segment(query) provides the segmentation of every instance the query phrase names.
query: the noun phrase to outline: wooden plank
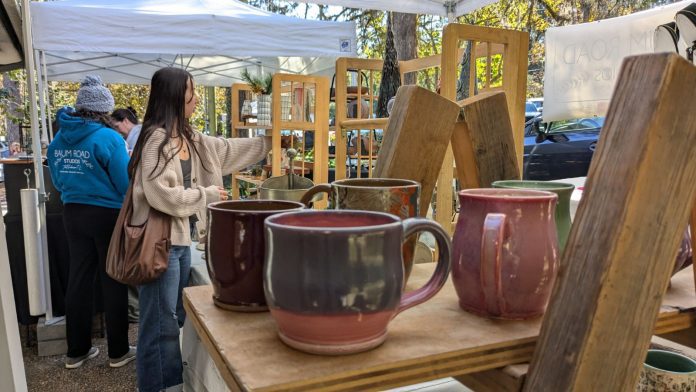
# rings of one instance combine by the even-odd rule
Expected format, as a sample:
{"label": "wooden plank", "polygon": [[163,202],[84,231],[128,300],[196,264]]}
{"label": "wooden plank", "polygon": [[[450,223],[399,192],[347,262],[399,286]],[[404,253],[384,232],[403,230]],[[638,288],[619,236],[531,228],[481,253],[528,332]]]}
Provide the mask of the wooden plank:
{"label": "wooden plank", "polygon": [[459,102],[462,109],[462,115],[452,135],[452,146],[458,177],[464,180],[463,188],[471,188],[490,187],[493,181],[520,179],[515,149],[515,143],[508,113],[505,92],[489,94],[480,94]]}
{"label": "wooden plank", "polygon": [[696,325],[689,328],[665,334],[661,334],[660,337],[662,337],[672,341],[692,348],[696,348]]}
{"label": "wooden plank", "polygon": [[354,69],[367,70],[382,71],[383,67],[383,59],[375,59],[353,58],[344,58],[347,69]]}
{"label": "wooden plank", "polygon": [[[463,376],[455,377],[458,381],[477,392],[484,392],[488,391],[493,392],[514,392],[521,391],[529,368],[529,364],[520,364],[507,366],[503,368],[490,370],[482,372],[469,374]],[[651,348],[672,351],[696,359],[696,349],[675,342],[658,336],[653,336],[651,340]]]}
{"label": "wooden plank", "polygon": [[551,297],[525,390],[538,391],[633,390],[655,324],[662,297],[666,291],[679,243],[688,220],[689,208],[696,194],[696,112],[683,102],[690,102],[696,82],[696,67],[677,55],[664,53],[629,57],[624,60],[584,191],[565,251],[561,269]]}
{"label": "wooden plank", "polygon": [[[285,346],[276,336],[275,323],[268,313],[247,314],[227,311],[217,308],[212,302],[212,289],[209,285],[184,289],[184,304],[202,342],[211,355],[224,380],[234,388],[255,391],[293,390],[298,391],[323,390],[381,390],[449,376],[456,376],[527,362],[531,359],[541,320],[514,321],[492,320],[476,316],[460,310],[453,284],[449,280],[439,294],[423,305],[415,307],[399,315],[390,323],[387,342],[373,351],[348,356],[332,357],[305,354]],[[696,298],[691,294],[694,289],[691,270],[685,269],[678,274],[664,300],[664,311],[658,316],[665,326],[685,315],[694,317],[696,308]],[[413,290],[426,282],[434,270],[435,263],[415,264],[406,289]],[[689,328],[681,321],[682,328]]]}
{"label": "wooden plank", "polygon": [[468,374],[456,377],[458,381],[477,392],[516,392],[521,391],[526,374],[526,370],[523,374],[509,373],[512,368],[516,369],[520,367],[527,367],[527,365],[511,365],[500,369],[494,369],[481,372]]}
{"label": "wooden plank", "polygon": [[374,172],[374,177],[410,179],[421,183],[420,216],[426,216],[435,185],[460,109],[456,103],[424,88],[413,85],[401,86],[397,92],[391,117],[386,129]]}
{"label": "wooden plank", "polygon": [[[527,68],[527,58],[529,38],[529,33],[519,31],[461,24],[451,23],[443,28],[442,61],[441,67],[442,73],[441,94],[445,97],[454,100],[456,96],[456,83],[460,59],[457,55],[461,41],[471,41],[477,43],[472,51],[476,54],[476,58],[487,56],[489,52],[487,46],[491,45],[491,54],[502,54],[503,68],[503,89],[506,93],[508,104],[520,173],[522,173],[523,136],[524,128],[524,104],[526,92]],[[438,179],[438,183],[448,187],[445,191],[437,193],[437,202],[439,214],[436,210],[435,219],[452,233],[454,225],[451,221],[453,215],[452,206],[453,192],[448,191],[454,177],[452,149],[448,149],[440,175]]]}
{"label": "wooden plank", "polygon": [[389,118],[371,118],[369,119],[350,119],[344,120],[340,122],[340,127],[346,130],[354,130],[358,129],[362,130],[367,129],[386,129],[389,122]]}

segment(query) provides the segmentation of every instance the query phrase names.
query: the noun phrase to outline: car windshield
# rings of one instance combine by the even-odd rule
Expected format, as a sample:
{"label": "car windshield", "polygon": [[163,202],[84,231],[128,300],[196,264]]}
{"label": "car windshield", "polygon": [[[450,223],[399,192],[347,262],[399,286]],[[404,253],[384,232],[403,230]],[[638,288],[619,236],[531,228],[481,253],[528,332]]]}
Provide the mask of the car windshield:
{"label": "car windshield", "polygon": [[537,107],[532,103],[530,102],[526,102],[525,107],[525,111],[528,112],[535,112],[537,111]]}
{"label": "car windshield", "polygon": [[555,121],[551,123],[548,128],[548,133],[553,133],[570,131],[587,130],[601,128],[604,123],[604,117],[594,117],[590,118],[584,118]]}

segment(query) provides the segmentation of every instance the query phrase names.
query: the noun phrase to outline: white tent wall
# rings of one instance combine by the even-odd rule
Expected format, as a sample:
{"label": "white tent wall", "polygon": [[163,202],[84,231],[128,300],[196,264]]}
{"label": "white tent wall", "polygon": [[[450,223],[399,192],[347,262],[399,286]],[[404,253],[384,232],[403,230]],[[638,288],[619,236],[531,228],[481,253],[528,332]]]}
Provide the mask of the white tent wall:
{"label": "white tent wall", "polygon": [[18,3],[14,0],[0,0],[0,71],[4,71],[22,67],[23,63],[22,48],[22,43],[21,20],[19,13],[19,8]]}
{"label": "white tent wall", "polygon": [[95,0],[66,0],[48,2],[32,2],[31,7],[35,49],[44,51],[46,55],[49,80],[79,81],[86,73],[99,73],[106,83],[148,83],[152,74],[163,66],[177,65],[189,69],[196,78],[197,83],[212,86],[226,86],[239,81],[239,75],[244,68],[261,69],[267,72],[279,72],[332,75],[336,56],[356,56],[355,23],[307,20],[270,13],[234,0],[180,0],[176,2],[161,0]]}
{"label": "white tent wall", "polygon": [[355,8],[391,11],[406,13],[437,15],[450,17],[463,15],[490,4],[497,2],[497,0],[392,0],[318,0],[314,1],[310,0],[308,1],[300,1],[306,3],[315,3],[348,7]]}
{"label": "white tent wall", "polygon": [[581,24],[551,28],[546,33],[546,55],[544,85],[544,100],[543,117],[545,121],[551,121],[605,115],[611,99],[623,59],[627,56],[653,52],[653,33],[657,26],[674,20],[676,12],[690,4],[689,0],[619,17]]}

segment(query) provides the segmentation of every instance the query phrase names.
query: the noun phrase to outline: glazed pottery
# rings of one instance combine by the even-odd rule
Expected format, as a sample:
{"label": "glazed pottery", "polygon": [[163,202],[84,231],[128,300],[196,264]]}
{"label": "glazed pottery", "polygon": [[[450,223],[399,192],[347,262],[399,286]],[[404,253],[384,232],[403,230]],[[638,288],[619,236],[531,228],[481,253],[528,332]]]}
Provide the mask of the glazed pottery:
{"label": "glazed pottery", "polygon": [[265,252],[264,221],[267,217],[281,212],[304,209],[304,205],[297,202],[261,200],[247,200],[243,201],[223,201],[209,204],[207,210],[208,219],[206,255],[206,261],[213,288],[213,299],[215,304],[224,309],[249,312],[267,310],[263,289],[263,280],[262,275]]}
{"label": "glazed pottery", "polygon": [[[314,184],[310,179],[293,174],[287,174],[285,175],[272,177],[265,180],[258,188],[259,197],[262,199],[271,200],[286,200],[299,202],[307,191],[308,189],[312,188]],[[289,176],[293,177],[292,189],[290,186]]]}
{"label": "glazed pottery", "polygon": [[696,390],[696,361],[688,357],[674,352],[659,350],[648,350],[647,356],[640,374],[639,382],[636,388],[637,392],[692,392]]}
{"label": "glazed pottery", "polygon": [[[302,351],[319,354],[338,355],[365,351],[380,345],[386,338],[388,324],[399,312],[426,301],[436,294],[446,282],[450,267],[450,239],[437,223],[423,218],[410,218],[403,221],[392,214],[367,211],[338,211],[326,210],[293,212],[276,215],[266,220],[266,263],[264,269],[264,286],[267,302],[272,316],[277,323],[279,336],[287,345]],[[403,238],[421,231],[428,231],[435,236],[440,251],[434,274],[424,286],[414,291],[403,293],[404,273],[402,258]]]}
{"label": "glazed pottery", "polygon": [[[360,210],[390,213],[404,219],[416,217],[419,215],[420,184],[414,181],[401,179],[377,178],[363,178],[359,179],[351,179],[339,180],[329,184],[320,184],[307,191],[301,201],[307,205],[318,193],[327,193],[329,197],[329,209],[346,210]],[[405,272],[404,276],[407,280],[412,269],[415,249],[418,238],[416,234],[408,238],[403,247],[403,256]]]}
{"label": "glazed pottery", "polygon": [[560,182],[535,181],[527,180],[505,180],[493,182],[492,187],[497,188],[528,189],[546,191],[554,193],[558,196],[558,200],[555,213],[555,220],[559,244],[559,251],[562,252],[565,247],[571,226],[570,203],[571,196],[574,190],[575,186],[572,184]]}
{"label": "glazed pottery", "polygon": [[687,228],[684,232],[682,240],[677,255],[672,275],[687,267],[693,263],[693,247],[691,241],[691,229],[689,225],[687,225]]}
{"label": "glazed pottery", "polygon": [[469,189],[458,193],[461,207],[453,241],[453,264],[452,277],[461,308],[476,314],[489,317],[509,319],[526,319],[542,315],[547,304],[558,269],[558,244],[554,216],[557,197],[554,193],[541,191],[514,189]]}

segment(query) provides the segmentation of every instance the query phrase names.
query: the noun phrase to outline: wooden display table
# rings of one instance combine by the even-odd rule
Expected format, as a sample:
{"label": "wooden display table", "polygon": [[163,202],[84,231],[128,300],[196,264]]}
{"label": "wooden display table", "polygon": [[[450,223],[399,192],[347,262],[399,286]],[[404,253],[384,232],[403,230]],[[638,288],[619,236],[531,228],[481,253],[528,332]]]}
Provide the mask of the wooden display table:
{"label": "wooden display table", "polygon": [[[428,302],[408,310],[397,316],[390,324],[388,338],[382,346],[366,353],[337,357],[331,357],[306,354],[287,347],[277,337],[275,324],[269,313],[237,313],[219,309],[212,303],[212,286],[187,287],[184,292],[184,305],[188,316],[230,390],[287,390],[305,391],[317,389],[334,390],[367,390],[384,389],[417,383],[439,378],[476,372],[530,361],[542,319],[526,321],[506,321],[485,319],[460,310],[452,283],[449,279],[441,292]],[[665,333],[688,328],[696,322],[696,299],[691,267],[673,278],[671,288],[665,296],[656,327],[656,333]],[[431,274],[435,263],[415,265],[408,285],[411,290],[423,284]]]}

